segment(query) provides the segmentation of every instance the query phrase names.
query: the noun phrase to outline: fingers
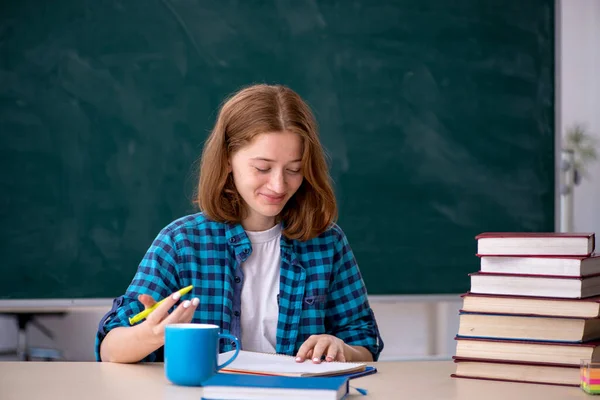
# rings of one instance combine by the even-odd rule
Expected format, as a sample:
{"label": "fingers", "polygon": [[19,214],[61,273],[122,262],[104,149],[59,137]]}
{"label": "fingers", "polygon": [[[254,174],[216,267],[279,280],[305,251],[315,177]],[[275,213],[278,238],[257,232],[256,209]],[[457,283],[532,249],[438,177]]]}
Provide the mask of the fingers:
{"label": "fingers", "polygon": [[335,361],[337,356],[339,352],[340,354],[340,349],[334,344],[333,344],[328,347],[326,354],[325,361],[330,362]]}
{"label": "fingers", "polygon": [[199,298],[195,298],[191,300],[191,304],[184,312],[181,316],[179,322],[184,323],[188,323],[192,321],[194,314],[199,303]]}
{"label": "fingers", "polygon": [[296,361],[301,362],[309,358],[314,363],[320,363],[323,358],[328,362],[337,361],[345,362],[346,360],[344,352],[344,342],[334,336],[325,334],[323,335],[312,335],[302,344],[296,356]]}
{"label": "fingers", "polygon": [[336,350],[336,355],[333,359],[332,361],[346,362],[346,359],[344,349],[346,346],[344,342],[343,341],[339,341],[336,347],[337,351]]}
{"label": "fingers", "polygon": [[338,361],[339,362],[346,362],[344,350],[345,345],[343,341],[337,338],[333,338],[330,342],[326,350],[324,350],[325,357],[325,361],[328,362]]}
{"label": "fingers", "polygon": [[146,309],[152,307],[156,302],[151,296],[144,294],[138,296],[138,300],[143,304]]}
{"label": "fingers", "polygon": [[312,359],[313,363],[320,363],[323,356],[323,355],[327,354],[327,352],[329,348],[332,344],[329,338],[323,338],[317,342],[313,350]]}
{"label": "fingers", "polygon": [[318,336],[314,335],[312,335],[301,345],[296,356],[296,361],[298,362],[302,362],[308,358],[309,356],[308,352],[310,351],[312,356],[312,351],[315,345],[318,341]]}
{"label": "fingers", "polygon": [[163,326],[170,324],[178,323],[181,317],[188,308],[190,307],[191,303],[189,300],[187,300],[183,302],[165,318],[161,321],[160,325]]}
{"label": "fingers", "polygon": [[145,319],[153,324],[159,324],[162,320],[166,318],[170,309],[177,303],[181,296],[179,292],[176,292],[164,299],[164,301],[153,311],[150,314],[150,315]]}
{"label": "fingers", "polygon": [[306,359],[310,359],[312,358],[313,350],[314,349],[312,349],[308,351],[306,357]]}
{"label": "fingers", "polygon": [[161,322],[161,326],[178,323],[183,323],[190,322],[192,319],[197,306],[199,304],[199,300],[195,297],[192,301],[188,300],[183,302],[167,317]]}

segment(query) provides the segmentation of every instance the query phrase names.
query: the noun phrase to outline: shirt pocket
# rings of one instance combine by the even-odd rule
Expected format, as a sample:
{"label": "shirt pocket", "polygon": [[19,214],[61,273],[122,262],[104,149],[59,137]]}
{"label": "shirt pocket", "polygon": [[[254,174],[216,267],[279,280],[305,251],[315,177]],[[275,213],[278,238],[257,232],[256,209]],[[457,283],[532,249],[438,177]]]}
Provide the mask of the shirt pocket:
{"label": "shirt pocket", "polygon": [[309,335],[324,334],[325,332],[325,319],[326,311],[327,295],[309,295],[304,297],[302,304],[302,310],[300,324],[300,331],[301,335],[305,340]]}
{"label": "shirt pocket", "polygon": [[328,297],[325,295],[309,295],[311,296],[306,296],[303,300],[303,309],[324,309],[327,298]]}

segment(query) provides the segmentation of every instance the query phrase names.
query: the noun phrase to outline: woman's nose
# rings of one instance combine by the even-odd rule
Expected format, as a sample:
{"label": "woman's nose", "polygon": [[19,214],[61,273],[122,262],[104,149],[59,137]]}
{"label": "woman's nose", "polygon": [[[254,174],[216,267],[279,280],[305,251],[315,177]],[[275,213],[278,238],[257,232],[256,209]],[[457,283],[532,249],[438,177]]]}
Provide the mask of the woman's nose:
{"label": "woman's nose", "polygon": [[274,173],[271,175],[270,182],[270,189],[274,192],[280,194],[278,193],[283,193],[285,190],[285,184],[286,186],[285,178],[283,173]]}

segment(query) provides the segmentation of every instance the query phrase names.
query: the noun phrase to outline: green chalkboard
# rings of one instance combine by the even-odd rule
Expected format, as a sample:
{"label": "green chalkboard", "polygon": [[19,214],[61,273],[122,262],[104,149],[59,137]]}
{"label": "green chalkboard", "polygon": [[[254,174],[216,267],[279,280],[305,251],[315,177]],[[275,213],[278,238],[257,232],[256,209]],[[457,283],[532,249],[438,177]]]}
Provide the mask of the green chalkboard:
{"label": "green chalkboard", "polygon": [[468,274],[478,268],[474,235],[487,230],[538,231],[554,230],[554,0],[417,0],[329,1],[63,0],[59,1],[19,0],[0,4],[0,197],[1,229],[0,298],[106,298],[122,294],[155,234],[173,219],[191,212],[198,157],[222,98],[243,86],[259,82],[287,84],[298,92],[314,107],[329,155],[340,206],[340,224],[350,239],[370,294],[459,293],[469,288]]}

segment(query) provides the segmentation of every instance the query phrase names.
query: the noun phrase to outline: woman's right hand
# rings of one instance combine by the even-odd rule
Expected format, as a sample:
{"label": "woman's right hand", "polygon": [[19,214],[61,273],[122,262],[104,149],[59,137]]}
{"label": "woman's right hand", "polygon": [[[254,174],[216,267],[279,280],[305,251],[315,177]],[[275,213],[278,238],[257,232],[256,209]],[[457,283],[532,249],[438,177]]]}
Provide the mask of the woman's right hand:
{"label": "woman's right hand", "polygon": [[[138,362],[165,344],[165,326],[169,324],[191,322],[194,313],[199,303],[199,299],[195,298],[191,301],[187,300],[180,304],[169,314],[170,309],[177,304],[181,296],[176,291],[167,298],[142,322],[132,327],[126,326],[119,326],[109,331],[99,347],[101,361],[124,363],[133,363]],[[147,308],[151,307],[157,303],[150,295],[139,295],[138,300]]]}
{"label": "woman's right hand", "polygon": [[[187,323],[191,322],[195,311],[199,303],[199,299],[195,298],[182,302],[174,311],[169,314],[169,311],[179,300],[181,296],[178,292],[172,294],[149,315],[140,325],[143,326],[147,334],[156,339],[158,344],[164,344],[164,338],[165,326],[169,324],[182,323]],[[138,300],[144,305],[146,309],[153,306],[157,303],[150,295],[143,295],[138,296]]]}

